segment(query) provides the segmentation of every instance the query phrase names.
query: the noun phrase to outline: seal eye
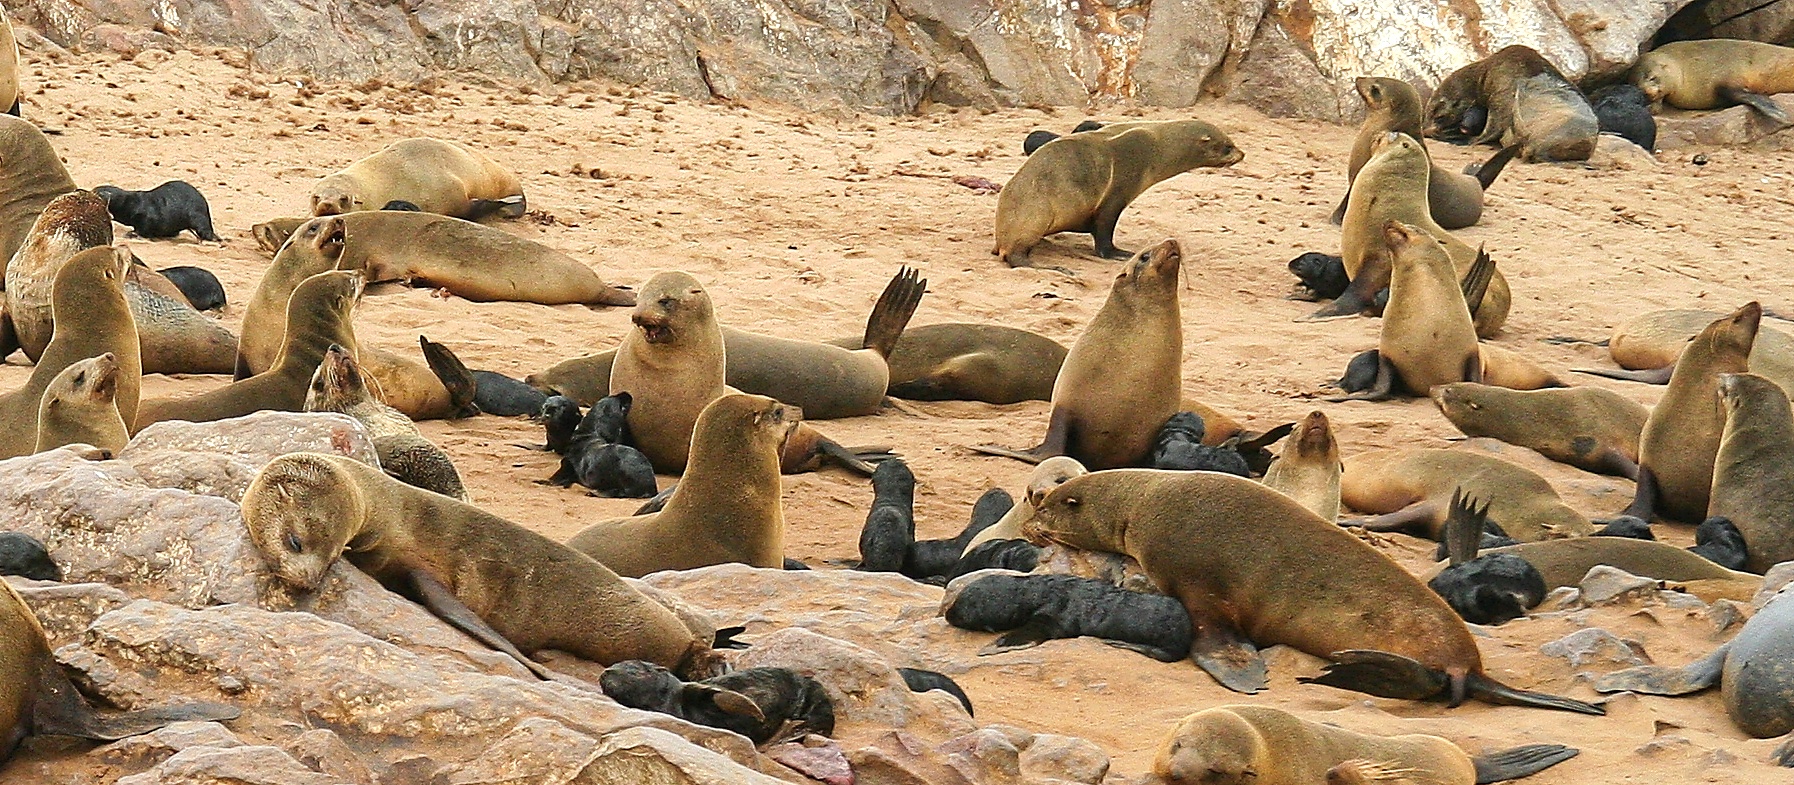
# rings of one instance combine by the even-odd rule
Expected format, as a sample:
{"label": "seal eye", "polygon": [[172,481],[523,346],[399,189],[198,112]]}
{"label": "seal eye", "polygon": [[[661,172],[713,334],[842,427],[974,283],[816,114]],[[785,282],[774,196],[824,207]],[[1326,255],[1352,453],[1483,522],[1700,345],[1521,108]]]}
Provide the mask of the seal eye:
{"label": "seal eye", "polygon": [[298,554],[303,553],[303,544],[297,534],[290,532],[284,536],[284,545],[293,553]]}

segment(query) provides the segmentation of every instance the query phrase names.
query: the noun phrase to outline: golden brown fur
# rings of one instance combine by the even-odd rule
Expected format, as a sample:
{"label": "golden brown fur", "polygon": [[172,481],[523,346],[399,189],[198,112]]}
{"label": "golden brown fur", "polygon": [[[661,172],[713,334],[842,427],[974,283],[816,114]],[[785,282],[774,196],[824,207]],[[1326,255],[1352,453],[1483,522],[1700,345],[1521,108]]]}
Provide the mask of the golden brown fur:
{"label": "golden brown fur", "polygon": [[42,132],[31,122],[9,115],[0,115],[0,174],[0,279],[13,255],[23,244],[35,220],[55,197],[77,189],[56,152]]}
{"label": "golden brown fur", "polygon": [[1520,542],[1587,535],[1596,530],[1586,518],[1565,504],[1547,480],[1526,468],[1489,456],[1466,451],[1435,449],[1395,449],[1356,454],[1345,460],[1341,486],[1342,504],[1359,512],[1386,515],[1364,522],[1372,530],[1407,530],[1435,540],[1440,538],[1454,491],[1490,503],[1488,518]]}
{"label": "golden brown fur", "polygon": [[120,378],[120,367],[116,355],[105,353],[70,365],[54,378],[44,392],[38,414],[35,453],[73,444],[85,444],[114,454],[128,443],[128,430],[117,408],[116,395]]}
{"label": "golden brown fur", "polygon": [[115,399],[121,418],[129,424],[137,415],[142,371],[138,336],[122,286],[131,255],[124,247],[83,250],[67,261],[56,274],[52,297],[54,318],[65,326],[55,332],[24,386],[0,396],[0,458],[30,454],[36,445],[38,412],[44,392],[62,371],[81,360],[111,353],[118,359],[119,373]]}
{"label": "golden brown fur", "polygon": [[343,413],[359,421],[367,428],[383,469],[403,482],[466,502],[471,502],[460,476],[447,454],[423,436],[409,418],[383,400],[380,391],[370,386],[350,348],[332,344],[312,376],[303,408],[307,412],[326,411]]}
{"label": "golden brown fur", "polygon": [[[1794,91],[1794,48],[1755,41],[1723,39],[1670,42],[1643,55],[1633,69],[1632,80],[1653,102],[1660,101],[1681,109],[1711,109],[1734,105],[1743,100],[1759,107],[1755,98]],[[1775,118],[1785,123],[1786,117]]]}
{"label": "golden brown fur", "polygon": [[1445,417],[1467,436],[1492,438],[1537,451],[1549,459],[1600,473],[1636,478],[1640,436],[1650,410],[1633,400],[1605,388],[1583,387],[1530,391],[1516,391],[1486,384],[1458,383],[1435,387],[1432,397]]}
{"label": "golden brown fur", "polygon": [[1782,561],[1794,560],[1794,417],[1786,392],[1770,380],[1749,373],[1720,375],[1718,390],[1725,412],[1725,424],[1714,467],[1708,515],[1729,518],[1743,535],[1748,554],[1746,569],[1760,574]]}
{"label": "golden brown fur", "polygon": [[1327,521],[1337,520],[1339,513],[1342,466],[1337,441],[1330,427],[1330,421],[1323,412],[1313,411],[1307,415],[1290,436],[1282,453],[1271,465],[1262,479],[1263,484],[1288,496]]}
{"label": "golden brown fur", "polygon": [[[1342,220],[1350,198],[1350,185],[1370,158],[1375,141],[1391,131],[1406,134],[1420,142],[1424,151],[1424,102],[1417,90],[1405,80],[1376,77],[1360,77],[1355,82],[1356,91],[1366,105],[1367,112],[1353,145],[1348,168],[1348,195],[1342,199],[1334,218],[1336,223]],[[1433,163],[1429,170],[1427,197],[1431,218],[1444,229],[1456,229],[1477,224],[1483,211],[1483,186],[1476,176],[1444,170]]]}
{"label": "golden brown fur", "polygon": [[334,174],[322,178],[312,189],[309,205],[314,216],[380,209],[394,200],[411,202],[424,212],[472,219],[497,208],[482,209],[482,202],[510,201],[506,212],[513,218],[523,214],[523,190],[516,176],[488,158],[455,144],[434,138],[413,138],[394,143]]}
{"label": "golden brown fur", "polygon": [[1639,462],[1641,473],[1648,472],[1654,482],[1655,497],[1638,501],[1651,503],[1650,510],[1634,509],[1689,523],[1699,523],[1707,517],[1715,463],[1725,425],[1725,412],[1719,405],[1719,376],[1750,372],[1749,359],[1761,319],[1761,307],[1752,301],[1733,313],[1714,321],[1684,347],[1665,391],[1646,422],[1640,438]]}
{"label": "golden brown fur", "polygon": [[[1306,720],[1279,709],[1264,706],[1238,705],[1207,709],[1181,719],[1161,744],[1152,771],[1163,785],[1311,785],[1335,782],[1409,782],[1415,785],[1474,785],[1477,771],[1469,755],[1444,738],[1427,735],[1375,736]],[[1363,764],[1340,770],[1340,779],[1329,779],[1329,770],[1355,760]],[[1401,781],[1380,776],[1394,770],[1404,770]],[[1349,779],[1353,775],[1371,775],[1377,779]]]}

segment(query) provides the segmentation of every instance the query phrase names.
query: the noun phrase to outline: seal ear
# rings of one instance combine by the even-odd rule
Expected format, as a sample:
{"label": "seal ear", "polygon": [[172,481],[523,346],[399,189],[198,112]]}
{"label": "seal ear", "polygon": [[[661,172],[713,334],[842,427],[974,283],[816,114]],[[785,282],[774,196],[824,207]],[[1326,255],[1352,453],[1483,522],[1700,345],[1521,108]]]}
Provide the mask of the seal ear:
{"label": "seal ear", "polygon": [[766,718],[762,710],[750,699],[741,693],[698,682],[686,682],[682,688],[682,697],[689,700],[707,697],[720,709],[727,713],[750,717],[760,722],[765,722]]}

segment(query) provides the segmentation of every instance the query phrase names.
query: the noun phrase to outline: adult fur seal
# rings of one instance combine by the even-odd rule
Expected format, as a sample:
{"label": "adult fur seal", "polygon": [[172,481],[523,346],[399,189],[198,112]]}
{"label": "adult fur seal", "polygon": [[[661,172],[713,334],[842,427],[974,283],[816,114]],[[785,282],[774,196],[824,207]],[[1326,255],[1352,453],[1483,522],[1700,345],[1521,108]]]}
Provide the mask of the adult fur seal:
{"label": "adult fur seal", "polygon": [[456,469],[446,453],[423,436],[408,417],[384,403],[370,387],[352,353],[341,345],[331,344],[312,376],[302,407],[309,412],[326,411],[347,414],[367,427],[383,470],[404,482],[466,502],[471,501]]}
{"label": "adult fur seal", "polygon": [[1584,96],[1559,70],[1532,48],[1515,44],[1448,74],[1428,102],[1429,136],[1452,140],[1465,124],[1465,115],[1473,109],[1487,110],[1480,133],[1468,141],[1473,144],[1521,145],[1524,158],[1529,161],[1586,160],[1592,152],[1599,125]]}
{"label": "adult fur seal", "polygon": [[[1446,739],[1430,735],[1379,736],[1357,732],[1334,724],[1309,721],[1283,710],[1266,706],[1236,705],[1211,708],[1180,719],[1161,744],[1152,768],[1158,785],[1328,785],[1363,782],[1409,783],[1413,785],[1477,785],[1526,777],[1577,756],[1578,750],[1558,745],[1530,745],[1473,757]],[[1340,779],[1368,774],[1369,779]]]}
{"label": "adult fur seal", "polygon": [[1708,515],[1731,519],[1743,536],[1747,549],[1746,570],[1761,574],[1780,562],[1794,560],[1794,416],[1785,390],[1759,375],[1733,373],[1719,376],[1718,393],[1725,411],[1724,428],[1714,463]]}
{"label": "adult fur seal", "polygon": [[1302,420],[1276,461],[1272,463],[1262,479],[1263,484],[1288,496],[1327,521],[1338,519],[1341,497],[1340,486],[1343,467],[1340,458],[1338,445],[1330,426],[1330,421],[1322,411],[1313,411]]}
{"label": "adult fur seal", "polygon": [[780,494],[780,454],[784,441],[799,427],[801,412],[764,396],[726,394],[706,405],[692,433],[690,462],[663,511],[597,523],[576,534],[567,543],[625,577],[637,577],[661,570],[681,570],[732,562],[777,569],[783,566],[784,524]]}
{"label": "adult fur seal", "polygon": [[434,138],[413,138],[394,143],[334,174],[322,178],[310,191],[311,214],[318,216],[373,210],[394,200],[410,201],[423,211],[473,220],[495,213],[512,219],[523,215],[527,204],[518,177],[488,158],[455,144]]}
{"label": "adult fur seal", "polygon": [[1762,315],[1760,304],[1752,301],[1733,313],[1713,321],[1683,349],[1666,390],[1646,422],[1640,438],[1638,488],[1628,514],[1649,521],[1654,514],[1688,523],[1698,523],[1707,517],[1715,465],[1725,425],[1725,413],[1719,402],[1720,375],[1749,373],[1749,360]]}
{"label": "adult fur seal", "polygon": [[1113,245],[1114,230],[1121,212],[1139,195],[1158,182],[1198,167],[1227,167],[1243,159],[1243,154],[1220,129],[1203,121],[1187,120],[1152,123],[1134,123],[1066,137],[1030,156],[1000,192],[995,221],[996,245],[992,252],[1011,267],[1030,266],[1030,251],[1044,236],[1063,231],[1089,232],[1093,237],[1097,256],[1120,259],[1132,254]]}
{"label": "adult fur seal", "polygon": [[[1686,345],[1715,320],[1726,316],[1723,312],[1688,309],[1670,309],[1648,312],[1632,318],[1615,327],[1607,342],[1611,358],[1623,371],[1604,369],[1572,369],[1579,373],[1657,384],[1667,384],[1676,363]],[[1794,395],[1794,336],[1766,325],[1760,325],[1749,356],[1750,372],[1769,378]]]}
{"label": "adult fur seal", "polygon": [[1480,653],[1468,628],[1443,600],[1377,549],[1281,494],[1252,481],[1225,474],[1128,469],[1094,473],[1071,480],[1049,493],[1022,530],[1030,541],[1132,556],[1160,589],[1184,602],[1196,631],[1191,657],[1206,671],[1235,691],[1256,692],[1265,686],[1265,664],[1256,647],[1283,644],[1335,662],[1323,676],[1308,681],[1390,697],[1460,703],[1468,696],[1491,702],[1601,714],[1602,709],[1579,701],[1519,690],[1500,684],[1484,673]]}
{"label": "adult fur seal", "polygon": [[99,186],[93,190],[106,201],[113,219],[132,228],[142,238],[173,238],[183,231],[191,231],[201,240],[211,242],[220,241],[213,228],[209,204],[197,188],[184,181],[172,180],[146,191],[129,191],[112,186]]}
{"label": "adult fur seal", "polygon": [[602,565],[569,548],[471,505],[405,484],[357,460],[318,454],[293,452],[265,465],[245,492],[241,508],[251,543],[277,578],[300,591],[316,590],[339,555],[390,589],[423,604],[439,617],[490,647],[510,654],[539,675],[547,674],[523,654],[550,648],[607,665],[634,659],[648,660],[689,676],[710,676],[714,631],[695,631],[668,607],[635,590]]}
{"label": "adult fur seal", "polygon": [[[1348,171],[1348,191],[1331,218],[1335,224],[1342,223],[1350,198],[1350,186],[1371,156],[1373,145],[1378,138],[1391,131],[1403,133],[1421,141],[1425,125],[1424,102],[1417,90],[1405,80],[1377,77],[1361,77],[1355,80],[1355,89],[1365,104],[1367,113],[1352,148]],[[1476,169],[1475,175],[1446,171],[1434,164],[1429,169],[1427,199],[1431,217],[1444,229],[1456,229],[1476,225],[1483,211],[1483,194],[1517,152],[1518,148],[1507,148]]]}
{"label": "adult fur seal", "polygon": [[22,739],[31,735],[60,735],[109,741],[146,733],[178,721],[222,721],[238,718],[238,709],[213,702],[151,708],[119,713],[98,713],[84,701],[53,655],[41,623],[14,588],[0,580],[0,765],[10,758]]}
{"label": "adult fur seal", "polygon": [[329,271],[308,278],[294,289],[286,314],[285,342],[278,359],[267,372],[186,398],[146,400],[133,426],[137,431],[156,421],[173,420],[204,422],[237,417],[264,410],[302,412],[313,376],[330,346],[356,347],[351,315],[363,289],[361,275],[352,271]]}
{"label": "adult fur seal", "polygon": [[[636,446],[661,473],[683,473],[693,441],[693,429],[702,411],[713,401],[734,390],[725,385],[726,367],[725,350],[710,298],[701,285],[687,273],[663,271],[648,282],[632,318],[635,326],[626,336],[614,360],[609,394],[630,393],[633,401],[627,418]],[[868,476],[873,469],[854,454],[801,424],[786,442],[782,468],[788,473],[812,470],[824,457]],[[889,346],[901,331],[908,315],[891,310],[884,319],[876,310],[873,319],[884,327],[874,345]]]}
{"label": "adult fur seal", "polygon": [[85,359],[111,353],[117,359],[120,371],[114,397],[120,417],[128,424],[134,422],[138,412],[141,368],[139,342],[134,322],[122,288],[123,278],[132,258],[126,249],[105,247],[85,250],[66,261],[56,275],[53,291],[53,316],[67,327],[54,333],[23,387],[0,395],[0,459],[30,454],[36,445],[38,415],[44,392],[66,368]]}
{"label": "adult fur seal", "polygon": [[1548,590],[1568,586],[1578,586],[1590,570],[1597,565],[1607,565],[1634,575],[1665,581],[1669,589],[1684,590],[1709,602],[1722,598],[1746,603],[1761,587],[1761,576],[1728,569],[1688,550],[1657,541],[1624,537],[1592,536],[1524,543],[1486,550],[1484,554],[1509,554],[1520,557],[1532,565],[1542,577]]}
{"label": "adult fur seal", "polygon": [[1467,436],[1492,438],[1534,450],[1548,458],[1589,471],[1636,479],[1640,437],[1650,411],[1635,401],[1605,388],[1587,387],[1518,391],[1485,384],[1462,382],[1434,387],[1431,397],[1445,417]]}
{"label": "adult fur seal", "polygon": [[54,197],[77,189],[49,140],[31,123],[13,116],[0,116],[0,274],[24,241],[36,219]]}
{"label": "adult fur seal", "polygon": [[1747,105],[1782,127],[1794,123],[1794,119],[1768,96],[1779,93],[1794,92],[1794,48],[1753,41],[1726,39],[1709,39],[1668,43],[1643,55],[1633,68],[1631,80],[1652,102],[1663,102],[1680,109],[1711,109],[1740,104]]}
{"label": "adult fur seal", "polygon": [[1461,450],[1427,449],[1397,449],[1361,453],[1345,459],[1341,485],[1342,504],[1354,510],[1379,515],[1362,523],[1372,531],[1411,531],[1438,541],[1450,511],[1449,501],[1456,492],[1491,503],[1488,519],[1509,536],[1522,542],[1589,535],[1596,529],[1588,519],[1565,504],[1547,480],[1530,470],[1495,457]]}
{"label": "adult fur seal", "polygon": [[20,60],[16,41],[9,17],[0,13],[0,107],[5,107],[5,113],[14,117],[20,116],[20,100],[21,92],[19,78]]}
{"label": "adult fur seal", "polygon": [[[1316,318],[1354,314],[1374,309],[1377,294],[1389,284],[1393,266],[1384,228],[1391,220],[1412,226],[1434,238],[1444,247],[1460,280],[1470,273],[1481,252],[1453,236],[1432,220],[1426,197],[1430,161],[1416,138],[1392,131],[1376,141],[1371,159],[1355,178],[1341,234],[1342,263],[1351,282],[1344,293],[1312,316]],[[1493,337],[1505,322],[1511,303],[1511,291],[1499,268],[1491,276],[1479,299],[1465,298],[1479,338]]]}
{"label": "adult fur seal", "polygon": [[590,267],[558,251],[500,230],[468,221],[427,212],[405,212],[377,210],[344,214],[345,238],[338,269],[363,269],[370,284],[390,282],[441,289],[475,302],[499,301],[528,302],[547,305],[582,304],[594,307],[635,305],[635,294],[606,284]]}
{"label": "adult fur seal", "polygon": [[1054,385],[1050,421],[1043,442],[1027,451],[988,445],[974,447],[977,451],[1035,462],[1067,454],[1092,470],[1138,466],[1147,458],[1159,429],[1177,411],[1181,387],[1182,325],[1177,290],[1183,254],[1177,240],[1167,240],[1135,256],[1116,277],[1107,300],[1069,352]]}
{"label": "adult fur seal", "polygon": [[[1653,665],[1631,668],[1611,673],[1594,682],[1598,692],[1628,691],[1646,694],[1680,696],[1719,686],[1726,714],[1741,731],[1754,738],[1770,738],[1794,732],[1794,610],[1794,591],[1783,589],[1749,619],[1734,638],[1705,657],[1679,669]],[[1783,766],[1794,765],[1794,745],[1784,745],[1776,753],[1776,762]]]}
{"label": "adult fur seal", "polygon": [[120,366],[117,356],[109,352],[70,365],[55,377],[44,391],[38,412],[35,453],[71,444],[86,444],[113,455],[129,441],[128,429],[118,411],[116,396],[120,378]]}

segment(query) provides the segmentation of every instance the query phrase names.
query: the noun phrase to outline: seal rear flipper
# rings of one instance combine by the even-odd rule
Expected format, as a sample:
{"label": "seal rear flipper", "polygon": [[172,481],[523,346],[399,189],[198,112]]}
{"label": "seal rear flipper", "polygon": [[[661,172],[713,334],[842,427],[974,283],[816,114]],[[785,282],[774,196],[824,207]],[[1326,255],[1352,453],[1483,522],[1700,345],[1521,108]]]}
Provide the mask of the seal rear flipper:
{"label": "seal rear flipper", "polygon": [[1595,682],[1594,689],[1601,693],[1624,692],[1669,696],[1678,696],[1696,693],[1719,685],[1726,657],[1732,645],[1728,642],[1705,657],[1679,669],[1653,665],[1634,667],[1610,673]]}
{"label": "seal rear flipper", "polygon": [[1768,119],[1784,127],[1794,124],[1794,119],[1771,98],[1762,94],[1744,90],[1740,88],[1727,86],[1719,88],[1720,95],[1728,100],[1750,107]]}
{"label": "seal rear flipper", "polygon": [[1034,647],[1057,637],[1053,635],[1048,622],[1036,616],[1022,626],[1003,634],[978,652],[981,656]]}
{"label": "seal rear flipper", "polygon": [[429,367],[442,383],[448,392],[454,412],[451,418],[456,419],[473,416],[482,413],[475,401],[477,394],[477,380],[469,369],[444,345],[431,342],[421,334],[419,338],[420,347]]}
{"label": "seal rear flipper", "polygon": [[1453,566],[1462,564],[1476,558],[1486,524],[1489,502],[1478,508],[1476,499],[1464,495],[1462,488],[1454,488],[1447,519],[1443,529],[1443,540],[1447,550],[1449,564]]}
{"label": "seal rear flipper", "polygon": [[248,366],[247,359],[243,353],[239,350],[236,359],[233,374],[233,381],[241,381],[250,378],[253,374]]}
{"label": "seal rear flipper", "polygon": [[869,316],[863,341],[863,347],[874,351],[886,359],[890,356],[926,291],[927,280],[919,278],[916,270],[903,265],[887,285]]}
{"label": "seal rear flipper", "polygon": [[595,300],[583,304],[590,309],[599,310],[610,306],[632,307],[637,304],[637,294],[626,287],[611,285],[606,285]]}
{"label": "seal rear flipper", "polygon": [[1065,455],[1070,439],[1072,426],[1069,413],[1064,407],[1054,407],[1050,414],[1049,426],[1041,444],[1028,450],[1018,450],[993,444],[978,445],[970,447],[974,452],[1013,458],[1033,464],[1038,464],[1049,458]]}
{"label": "seal rear flipper", "polygon": [[1115,647],[1136,652],[1162,662],[1173,663],[1184,659],[1189,656],[1188,651],[1178,651],[1152,645],[1104,638],[1100,639],[1102,643]]}
{"label": "seal rear flipper", "polygon": [[1469,695],[1483,702],[1496,705],[1507,705],[1549,709],[1593,715],[1605,715],[1605,708],[1570,698],[1514,688],[1496,681],[1482,674],[1472,673],[1466,678]]}
{"label": "seal rear flipper", "polygon": [[1553,744],[1536,744],[1523,746],[1485,754],[1471,759],[1475,768],[1477,785],[1484,785],[1527,777],[1575,757],[1579,754],[1579,749]]}
{"label": "seal rear flipper", "polygon": [[929,375],[904,382],[891,384],[886,393],[894,398],[916,401],[935,401],[958,400],[956,391],[948,389],[940,380]]}
{"label": "seal rear flipper", "polygon": [[1794,768],[1794,736],[1790,736],[1771,754],[1771,762],[1778,766],[1786,768]]}
{"label": "seal rear flipper", "polygon": [[1476,317],[1495,272],[1495,262],[1479,245],[1476,258],[1460,280],[1460,288],[1472,319]]}
{"label": "seal rear flipper", "polygon": [[100,714],[86,703],[57,663],[48,657],[42,659],[35,685],[39,689],[36,699],[31,702],[30,732],[42,735],[62,735],[101,741],[112,741],[149,732],[175,722],[186,721],[218,721],[236,719],[241,713],[233,706],[203,702],[177,706],[165,706],[113,714]]}
{"label": "seal rear flipper", "polygon": [[1268,665],[1256,647],[1231,625],[1218,617],[1208,616],[1199,619],[1193,612],[1191,618],[1197,629],[1190,648],[1190,659],[1229,690],[1247,694],[1256,694],[1267,686]]}
{"label": "seal rear flipper", "polygon": [[1673,364],[1656,369],[1638,370],[1610,369],[1594,369],[1572,368],[1571,372],[1657,385],[1664,385],[1668,383],[1674,368]]}
{"label": "seal rear flipper", "polygon": [[488,647],[511,656],[531,672],[545,681],[557,681],[557,675],[527,657],[469,608],[443,584],[431,575],[420,570],[412,570],[409,574],[411,584],[420,603],[438,617]]}
{"label": "seal rear flipper", "polygon": [[1508,145],[1490,158],[1473,172],[1465,172],[1474,175],[1485,192],[1490,187],[1508,163],[1521,152],[1521,145]]}
{"label": "seal rear flipper", "polygon": [[479,199],[469,199],[467,220],[476,221],[489,216],[496,215],[513,219],[522,217],[527,212],[527,201],[524,194],[516,194],[495,200]]}
{"label": "seal rear flipper", "polygon": [[1636,461],[1611,448],[1605,448],[1590,464],[1600,473],[1623,477],[1637,482],[1640,467]]}
{"label": "seal rear flipper", "polygon": [[1421,701],[1438,700],[1446,696],[1451,686],[1449,677],[1445,673],[1403,656],[1374,650],[1345,650],[1330,654],[1332,661],[1318,677],[1298,677],[1298,682],[1319,684],[1381,697]]}

